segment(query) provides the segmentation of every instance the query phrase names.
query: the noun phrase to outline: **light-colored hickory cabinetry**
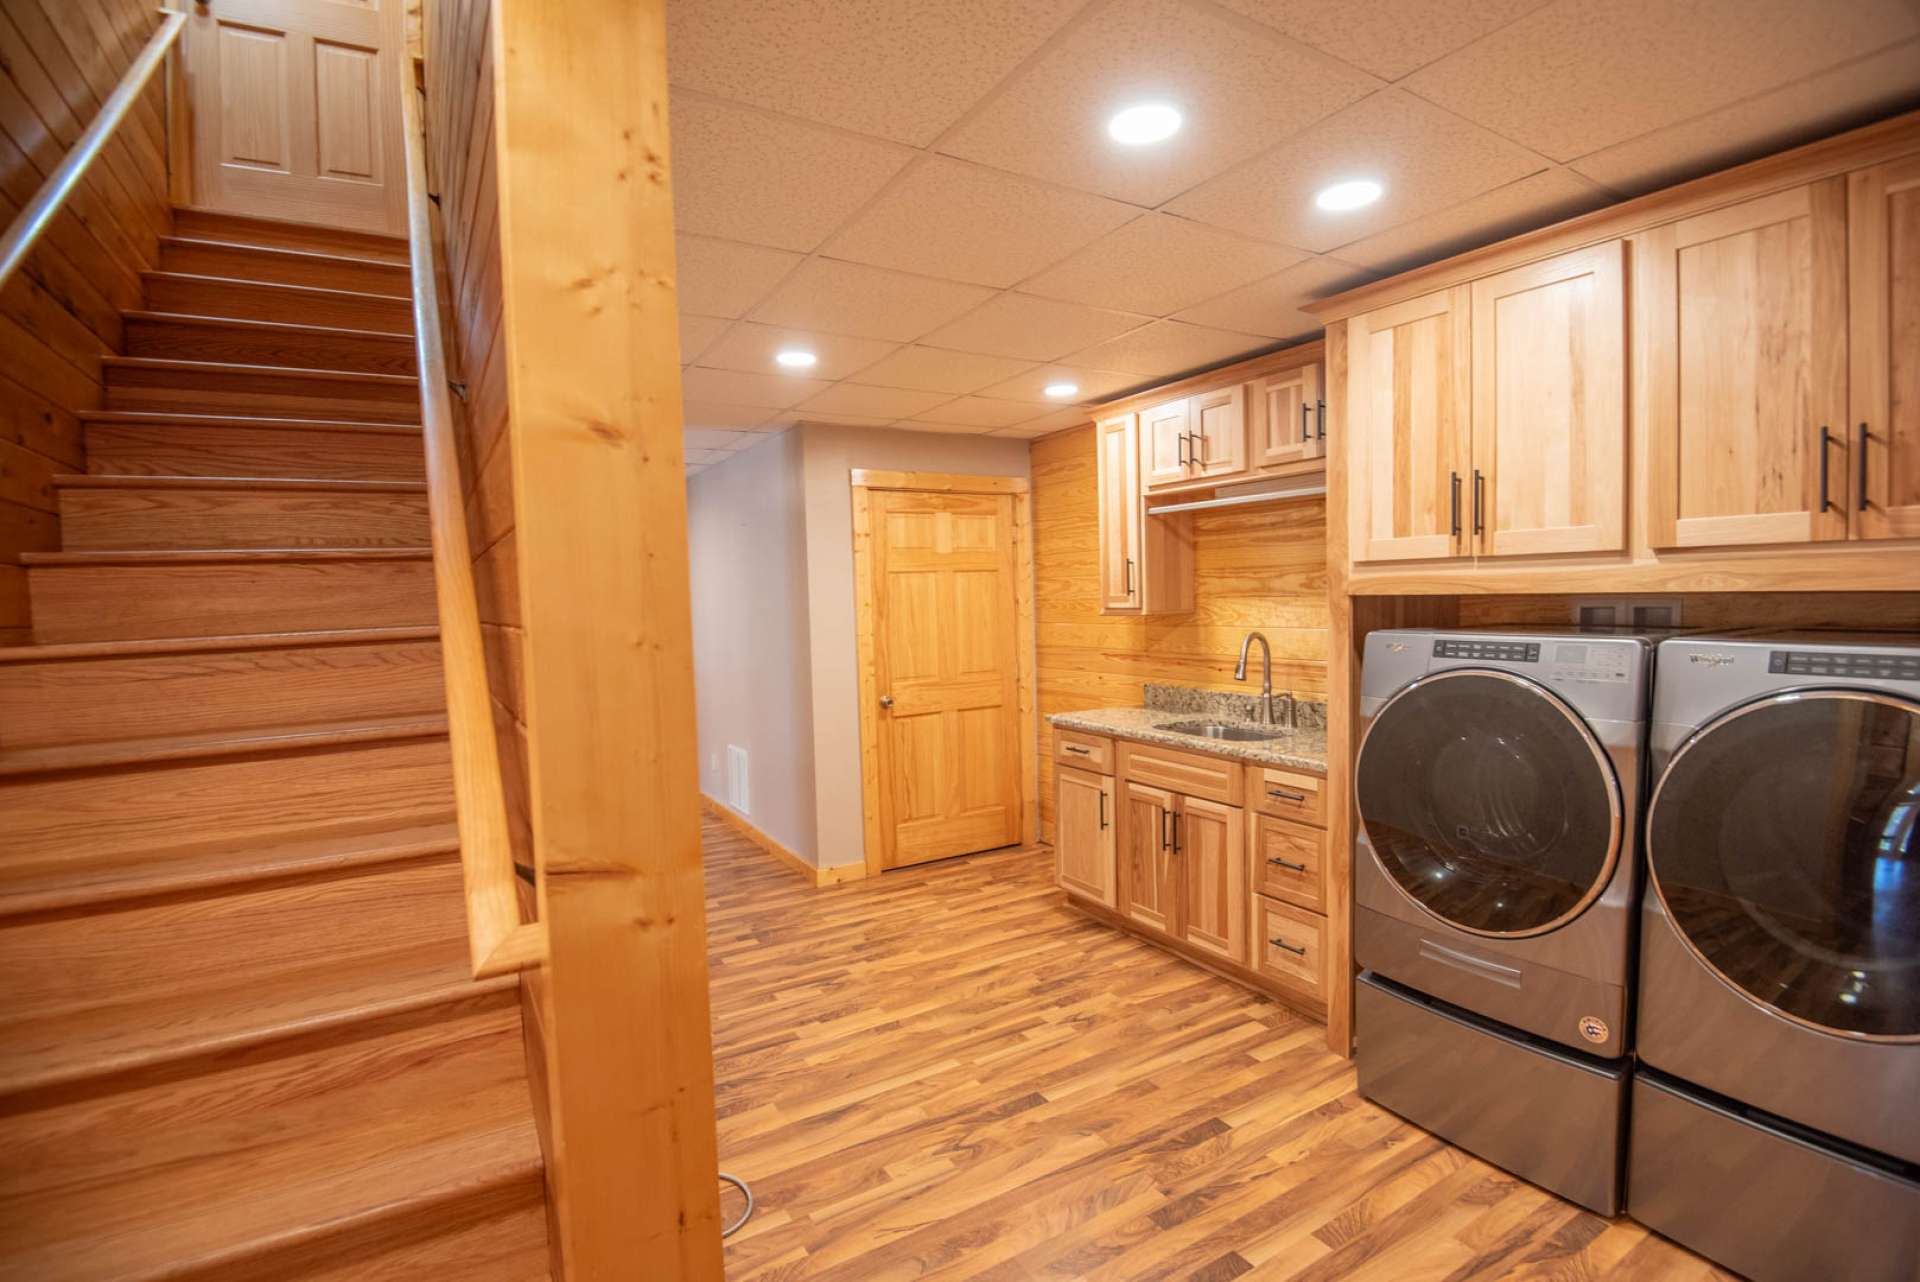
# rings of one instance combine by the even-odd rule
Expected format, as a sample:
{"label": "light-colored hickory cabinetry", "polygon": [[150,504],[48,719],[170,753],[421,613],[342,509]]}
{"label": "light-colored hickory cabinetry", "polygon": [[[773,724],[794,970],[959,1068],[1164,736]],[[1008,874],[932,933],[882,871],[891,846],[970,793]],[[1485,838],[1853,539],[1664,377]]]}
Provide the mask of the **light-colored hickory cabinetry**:
{"label": "light-colored hickory cabinetry", "polygon": [[1099,419],[1095,425],[1097,460],[1099,577],[1102,613],[1137,614],[1185,612],[1193,607],[1192,520],[1183,515],[1147,518],[1139,476],[1142,458],[1137,436],[1143,415],[1126,412]]}

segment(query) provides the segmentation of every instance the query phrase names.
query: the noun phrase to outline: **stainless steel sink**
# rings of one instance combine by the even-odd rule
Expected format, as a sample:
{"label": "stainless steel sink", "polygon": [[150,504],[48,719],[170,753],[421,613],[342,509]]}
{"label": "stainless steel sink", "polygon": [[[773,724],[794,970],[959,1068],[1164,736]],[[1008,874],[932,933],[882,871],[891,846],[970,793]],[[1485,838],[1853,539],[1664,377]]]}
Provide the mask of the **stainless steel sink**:
{"label": "stainless steel sink", "polygon": [[1188,721],[1164,725],[1161,729],[1177,733],[1218,740],[1237,741],[1260,741],[1280,738],[1285,732],[1281,728],[1240,724],[1199,721]]}

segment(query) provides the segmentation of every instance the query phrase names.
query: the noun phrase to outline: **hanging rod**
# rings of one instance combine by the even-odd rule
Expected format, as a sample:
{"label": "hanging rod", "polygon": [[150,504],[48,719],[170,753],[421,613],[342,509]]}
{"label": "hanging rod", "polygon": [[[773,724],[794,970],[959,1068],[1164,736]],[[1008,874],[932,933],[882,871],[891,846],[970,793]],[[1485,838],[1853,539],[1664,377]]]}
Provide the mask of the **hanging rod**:
{"label": "hanging rod", "polygon": [[1325,482],[1318,485],[1295,489],[1269,491],[1253,494],[1243,494],[1148,507],[1145,514],[1152,516],[1274,502],[1327,494]]}

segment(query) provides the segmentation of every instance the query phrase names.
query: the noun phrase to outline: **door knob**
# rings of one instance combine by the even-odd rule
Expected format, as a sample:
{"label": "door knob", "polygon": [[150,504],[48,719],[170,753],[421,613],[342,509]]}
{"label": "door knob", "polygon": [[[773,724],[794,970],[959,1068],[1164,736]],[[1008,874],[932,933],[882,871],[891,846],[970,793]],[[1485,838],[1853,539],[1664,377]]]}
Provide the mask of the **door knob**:
{"label": "door knob", "polygon": [[879,701],[882,708],[890,709],[893,705],[893,698],[889,695],[882,695]]}

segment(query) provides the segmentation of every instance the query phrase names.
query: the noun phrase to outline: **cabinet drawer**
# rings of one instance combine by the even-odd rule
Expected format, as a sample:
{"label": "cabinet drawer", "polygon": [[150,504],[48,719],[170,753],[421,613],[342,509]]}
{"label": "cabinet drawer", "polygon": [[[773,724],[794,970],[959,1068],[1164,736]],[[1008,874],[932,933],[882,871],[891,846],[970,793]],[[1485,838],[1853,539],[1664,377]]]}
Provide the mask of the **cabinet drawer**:
{"label": "cabinet drawer", "polygon": [[1296,993],[1321,1003],[1325,1001],[1325,955],[1326,919],[1319,914],[1262,895],[1256,897],[1254,952],[1257,971]]}
{"label": "cabinet drawer", "polygon": [[1316,912],[1324,912],[1325,830],[1256,813],[1253,817],[1253,884],[1258,892]]}
{"label": "cabinet drawer", "polygon": [[1065,729],[1056,729],[1054,753],[1056,761],[1061,764],[1105,774],[1114,773],[1114,742],[1111,738]]}
{"label": "cabinet drawer", "polygon": [[1119,752],[1127,780],[1160,787],[1188,796],[1210,800],[1233,806],[1243,805],[1244,795],[1243,770],[1239,762],[1159,746],[1123,741]]}
{"label": "cabinet drawer", "polygon": [[1255,809],[1263,813],[1319,827],[1325,827],[1325,778],[1321,775],[1290,769],[1252,766],[1248,768],[1249,780],[1248,786],[1253,795]]}

